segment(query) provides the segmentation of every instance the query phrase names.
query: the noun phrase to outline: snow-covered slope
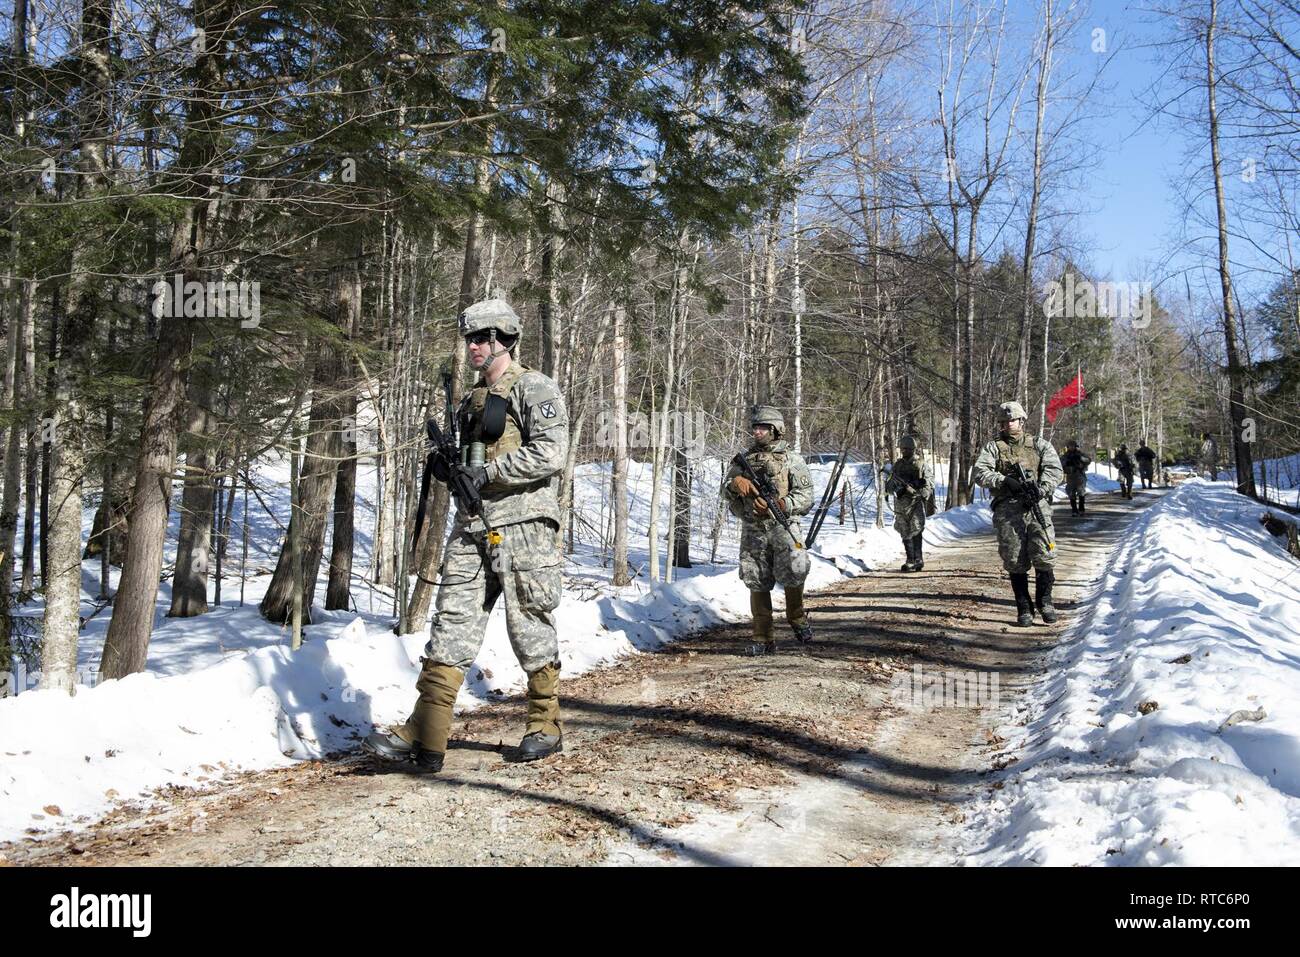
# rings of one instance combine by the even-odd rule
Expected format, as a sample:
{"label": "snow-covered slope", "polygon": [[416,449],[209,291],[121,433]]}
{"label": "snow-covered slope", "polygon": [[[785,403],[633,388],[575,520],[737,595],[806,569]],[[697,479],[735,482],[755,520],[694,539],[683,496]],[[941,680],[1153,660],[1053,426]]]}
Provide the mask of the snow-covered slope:
{"label": "snow-covered slope", "polygon": [[1258,523],[1262,507],[1236,494],[1227,483],[1187,482],[1142,514],[1115,553],[1089,618],[1065,641],[1031,703],[1029,726],[999,729],[1020,761],[999,774],[1005,785],[968,816],[967,858],[973,864],[1300,865],[1300,567]]}

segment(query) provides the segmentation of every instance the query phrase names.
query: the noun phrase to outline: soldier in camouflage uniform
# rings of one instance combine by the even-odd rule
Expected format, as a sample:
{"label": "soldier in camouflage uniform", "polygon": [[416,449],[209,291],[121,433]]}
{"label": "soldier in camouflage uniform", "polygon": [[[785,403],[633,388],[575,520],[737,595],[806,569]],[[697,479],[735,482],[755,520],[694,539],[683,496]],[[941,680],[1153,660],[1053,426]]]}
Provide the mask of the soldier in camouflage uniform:
{"label": "soldier in camouflage uniform", "polygon": [[1198,458],[1199,472],[1211,481],[1217,480],[1219,453],[1217,443],[1208,432],[1203,432],[1201,445]]}
{"label": "soldier in camouflage uniform", "polygon": [[1120,492],[1124,498],[1131,499],[1135,465],[1127,449],[1127,445],[1122,443],[1111,460],[1119,472]]}
{"label": "soldier in camouflage uniform", "polygon": [[1092,461],[1090,456],[1080,451],[1076,440],[1071,439],[1067,443],[1067,450],[1061,461],[1066,477],[1066,487],[1070,500],[1072,514],[1085,514],[1086,486],[1086,475]]}
{"label": "soldier in camouflage uniform", "polygon": [[724,478],[723,491],[730,511],[742,521],[739,568],[740,576],[750,590],[755,654],[775,653],[771,590],[777,583],[783,587],[786,601],[786,617],[800,643],[813,640],[809,618],[803,607],[803,585],[811,566],[796,519],[812,507],[812,481],[805,461],[780,438],[784,426],[781,414],[773,407],[759,405],[751,411],[752,446],[743,454],[756,473],[770,477],[797,540],[769,513],[771,505],[760,496],[757,487],[733,464]]}
{"label": "soldier in camouflage uniform", "polygon": [[908,572],[923,570],[922,538],[926,514],[926,502],[934,493],[933,473],[929,465],[915,459],[915,439],[911,436],[903,436],[899,442],[901,457],[893,463],[885,491],[894,497],[895,528],[902,538],[907,558],[899,571]]}
{"label": "soldier in camouflage uniform", "polygon": [[[499,596],[504,596],[507,630],[512,648],[527,677],[527,727],[519,748],[520,760],[535,760],[563,750],[558,691],[560,666],[554,612],[560,601],[563,556],[558,541],[560,512],[556,492],[569,445],[568,420],[563,398],[552,379],[517,362],[511,353],[522,331],[520,319],[504,300],[492,299],[469,306],[458,323],[478,380],[458,407],[463,461],[482,497],[482,515],[472,518],[457,511],[444,553],[435,613],[417,684],[418,698],[407,723],[388,734],[373,732],[363,744],[370,752],[395,760],[413,760],[425,770],[440,770],[450,731],[453,705],[466,673],[480,650],[489,615]],[[450,474],[446,463],[435,463],[434,474],[445,483]]]}
{"label": "soldier in camouflage uniform", "polygon": [[[1010,576],[1017,607],[1017,626],[1032,625],[1035,604],[1044,622],[1053,623],[1057,617],[1052,601],[1054,578],[1054,530],[1051,517],[1051,498],[1063,475],[1060,459],[1051,444],[1024,431],[1026,415],[1019,402],[1004,402],[999,408],[1000,436],[983,448],[974,465],[973,474],[977,484],[992,491],[993,519],[1002,561]],[[1022,486],[1011,472],[1016,464],[1023,465],[1036,484],[1045,525],[1040,526],[1031,509],[1021,502]],[[1035,599],[1030,601],[1027,570],[1032,565],[1036,573]]]}
{"label": "soldier in camouflage uniform", "polygon": [[1156,452],[1149,447],[1143,438],[1134,454],[1138,467],[1143,489],[1153,488],[1154,479]]}

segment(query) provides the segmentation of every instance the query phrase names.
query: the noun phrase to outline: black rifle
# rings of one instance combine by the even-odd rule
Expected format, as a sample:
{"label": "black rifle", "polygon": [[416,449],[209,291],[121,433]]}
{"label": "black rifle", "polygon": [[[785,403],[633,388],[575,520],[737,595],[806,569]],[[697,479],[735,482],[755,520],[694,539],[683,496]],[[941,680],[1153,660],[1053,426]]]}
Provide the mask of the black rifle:
{"label": "black rifle", "polygon": [[[1020,489],[1014,496],[1024,508],[1031,510],[1034,517],[1046,537],[1048,527],[1039,503],[1042,498],[1042,494],[1037,481],[1022,464],[1018,463],[1012,466],[1012,470],[1009,474],[1020,482]],[[1054,550],[1054,544],[1048,536],[1048,551]]]}
{"label": "black rifle", "polygon": [[[447,485],[459,511],[471,517],[478,516],[482,510],[481,494],[470,476],[470,470],[460,463],[458,427],[452,404],[450,374],[445,372],[443,379],[446,407],[447,432],[443,431],[433,419],[426,420],[426,429],[433,448],[427,456],[421,484],[420,501],[417,513],[413,544],[419,541],[419,536],[426,514],[428,489],[431,477],[437,477]],[[444,466],[441,475],[438,465]]]}
{"label": "black rifle", "polygon": [[733,457],[732,464],[759,490],[759,495],[767,505],[769,512],[788,533],[797,549],[805,548],[792,528],[792,520],[786,513],[780,502],[780,497],[770,478],[755,471],[743,454],[738,454]]}

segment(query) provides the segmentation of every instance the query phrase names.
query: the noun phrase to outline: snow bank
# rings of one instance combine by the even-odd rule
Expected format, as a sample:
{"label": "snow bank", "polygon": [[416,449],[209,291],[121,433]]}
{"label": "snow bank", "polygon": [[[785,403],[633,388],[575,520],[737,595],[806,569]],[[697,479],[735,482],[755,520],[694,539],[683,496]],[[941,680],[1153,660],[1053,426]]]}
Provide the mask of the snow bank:
{"label": "snow bank", "polygon": [[1227,484],[1190,479],[1140,516],[1113,557],[1094,606],[1074,636],[1058,646],[1048,677],[1029,699],[1029,725],[999,728],[1020,761],[999,775],[1005,786],[969,816],[965,853],[974,864],[1300,865],[1300,567],[1257,523],[1262,507],[1235,494]]}

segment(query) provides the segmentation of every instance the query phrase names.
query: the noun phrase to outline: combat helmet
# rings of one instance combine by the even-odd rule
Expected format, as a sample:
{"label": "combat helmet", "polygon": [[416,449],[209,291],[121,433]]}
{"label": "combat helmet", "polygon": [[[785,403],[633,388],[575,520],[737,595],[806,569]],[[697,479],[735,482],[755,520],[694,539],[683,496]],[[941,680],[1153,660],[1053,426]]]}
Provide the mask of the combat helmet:
{"label": "combat helmet", "polygon": [[1000,421],[1008,421],[1016,419],[1027,420],[1028,417],[1022,405],[1016,400],[1001,403],[998,408],[999,418]]}
{"label": "combat helmet", "polygon": [[458,329],[462,338],[477,332],[492,329],[502,336],[519,337],[522,332],[522,320],[504,299],[495,298],[485,300],[472,304],[461,313],[458,320]]}
{"label": "combat helmet", "polygon": [[783,418],[779,410],[773,406],[759,404],[752,408],[750,418],[750,428],[762,424],[769,425],[772,429],[775,437],[779,438],[785,429]]}

